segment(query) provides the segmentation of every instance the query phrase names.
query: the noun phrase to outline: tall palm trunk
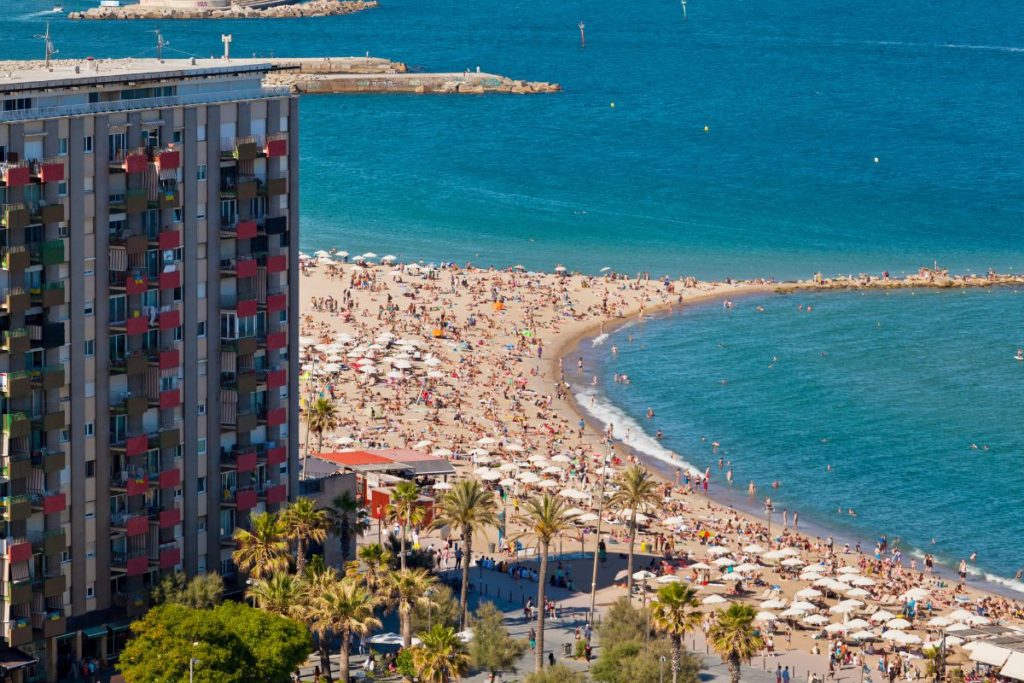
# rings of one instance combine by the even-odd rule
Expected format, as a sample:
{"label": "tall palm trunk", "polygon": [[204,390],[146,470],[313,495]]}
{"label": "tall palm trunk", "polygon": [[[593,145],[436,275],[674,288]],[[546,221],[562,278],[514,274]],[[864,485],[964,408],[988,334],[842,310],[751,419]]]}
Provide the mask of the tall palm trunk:
{"label": "tall palm trunk", "polygon": [[741,662],[739,656],[735,654],[729,656],[728,665],[728,670],[729,668],[732,683],[740,683],[741,673]]}
{"label": "tall palm trunk", "polygon": [[404,603],[399,606],[399,613],[401,634],[404,648],[411,648],[412,642],[411,605]]}
{"label": "tall palm trunk", "polygon": [[342,683],[349,683],[349,661],[350,639],[350,633],[348,629],[344,629],[341,633],[340,655],[339,668],[339,680]]}
{"label": "tall palm trunk", "polygon": [[339,542],[343,560],[346,563],[349,559],[349,554],[351,547],[351,532],[347,514],[346,512],[340,524],[339,535]]}
{"label": "tall palm trunk", "polygon": [[296,550],[297,553],[296,558],[296,575],[300,578],[304,576],[304,571],[306,564],[306,553],[305,540],[303,536],[299,535],[296,540],[297,545]]}
{"label": "tall palm trunk", "polygon": [[460,601],[460,630],[464,630],[467,622],[468,600],[468,588],[470,565],[472,554],[472,528],[466,524],[462,530],[465,549],[463,559]]}
{"label": "tall palm trunk", "polygon": [[322,672],[326,678],[328,683],[333,683],[332,672],[328,642],[325,634],[320,634],[318,638],[318,648],[320,660],[320,667]]}
{"label": "tall palm trunk", "polygon": [[673,634],[672,639],[671,666],[671,675],[672,673],[671,683],[678,683],[678,677],[681,661],[682,636]]}
{"label": "tall palm trunk", "polygon": [[544,662],[544,634],[545,612],[546,575],[548,563],[548,552],[549,546],[548,542],[541,542],[541,552],[540,567],[538,579],[538,602],[537,607],[538,611],[536,632],[535,670],[539,672],[543,670]]}
{"label": "tall palm trunk", "polygon": [[410,504],[405,512],[405,523],[402,530],[402,536],[400,544],[400,550],[401,554],[400,563],[400,567],[403,571],[407,568],[406,547],[406,540],[410,531],[410,522],[412,511],[412,507]]}
{"label": "tall palm trunk", "polygon": [[627,575],[627,598],[632,601],[633,574],[634,558],[634,547],[636,535],[636,507],[632,507],[631,512],[628,548]]}

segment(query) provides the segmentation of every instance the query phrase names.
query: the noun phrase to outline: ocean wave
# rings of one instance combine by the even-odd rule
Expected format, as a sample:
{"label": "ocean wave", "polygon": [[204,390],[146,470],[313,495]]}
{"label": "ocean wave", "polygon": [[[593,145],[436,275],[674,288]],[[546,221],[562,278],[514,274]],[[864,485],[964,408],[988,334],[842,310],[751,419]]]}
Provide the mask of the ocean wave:
{"label": "ocean wave", "polygon": [[592,341],[592,346],[596,347],[604,343],[608,339],[609,335],[608,333],[603,333],[595,337]]}
{"label": "ocean wave", "polygon": [[613,437],[636,452],[673,466],[683,468],[694,474],[702,474],[699,470],[677,453],[664,447],[654,438],[645,432],[642,425],[609,401],[599,392],[592,390],[580,390],[575,396],[577,403],[584,412],[605,428],[609,425],[613,425]]}
{"label": "ocean wave", "polygon": [[987,582],[1006,587],[1016,592],[1024,593],[1024,582],[1016,579],[1012,579],[988,573],[983,573],[984,578]]}

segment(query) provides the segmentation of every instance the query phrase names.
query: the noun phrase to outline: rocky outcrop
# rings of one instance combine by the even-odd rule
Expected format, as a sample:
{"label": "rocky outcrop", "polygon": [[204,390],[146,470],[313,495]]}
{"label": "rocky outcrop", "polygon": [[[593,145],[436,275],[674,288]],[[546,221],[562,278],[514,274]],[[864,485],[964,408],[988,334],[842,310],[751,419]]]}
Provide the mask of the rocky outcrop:
{"label": "rocky outcrop", "polygon": [[314,17],[350,14],[379,6],[377,0],[312,0],[308,2],[289,4],[283,4],[267,7],[243,7],[235,5],[228,9],[196,10],[171,9],[138,5],[129,5],[118,7],[97,7],[81,12],[71,12],[68,16],[72,19],[105,20],[146,19],[198,19],[293,18]]}

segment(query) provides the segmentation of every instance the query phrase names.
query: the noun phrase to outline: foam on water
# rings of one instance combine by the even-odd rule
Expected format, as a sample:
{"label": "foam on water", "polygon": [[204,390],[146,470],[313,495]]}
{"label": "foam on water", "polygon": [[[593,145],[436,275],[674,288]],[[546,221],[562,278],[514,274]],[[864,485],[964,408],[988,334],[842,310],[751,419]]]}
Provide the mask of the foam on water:
{"label": "foam on water", "polygon": [[610,336],[606,333],[602,333],[596,337],[592,340],[592,346],[595,347],[602,345],[608,338]]}

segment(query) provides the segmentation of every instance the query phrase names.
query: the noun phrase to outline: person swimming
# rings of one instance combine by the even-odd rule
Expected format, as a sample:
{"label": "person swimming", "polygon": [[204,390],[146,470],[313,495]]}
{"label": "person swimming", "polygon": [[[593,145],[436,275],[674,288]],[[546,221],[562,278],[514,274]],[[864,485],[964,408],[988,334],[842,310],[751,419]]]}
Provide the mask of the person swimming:
{"label": "person swimming", "polygon": [[663,439],[663,433],[660,429],[656,432],[655,437],[656,438],[654,439],[659,440]]}
{"label": "person swimming", "polygon": [[646,414],[647,419],[649,420],[654,418],[655,417],[655,413],[652,407],[648,407]]}

